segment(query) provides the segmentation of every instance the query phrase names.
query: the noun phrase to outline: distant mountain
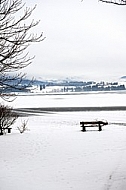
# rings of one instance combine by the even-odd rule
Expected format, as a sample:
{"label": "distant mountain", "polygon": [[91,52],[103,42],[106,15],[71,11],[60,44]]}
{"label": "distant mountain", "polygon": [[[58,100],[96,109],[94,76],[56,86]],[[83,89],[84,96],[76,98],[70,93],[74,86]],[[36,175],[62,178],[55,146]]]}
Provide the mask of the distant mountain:
{"label": "distant mountain", "polygon": [[[33,78],[33,80],[29,79],[24,79],[22,80],[20,85],[23,86],[29,86],[36,85],[34,86],[41,85],[42,85],[46,83],[46,82],[38,80],[34,80]],[[13,80],[13,82],[14,82],[14,81]],[[16,81],[15,80],[15,82],[16,82]]]}
{"label": "distant mountain", "polygon": [[126,76],[123,76],[119,79],[126,79]]}

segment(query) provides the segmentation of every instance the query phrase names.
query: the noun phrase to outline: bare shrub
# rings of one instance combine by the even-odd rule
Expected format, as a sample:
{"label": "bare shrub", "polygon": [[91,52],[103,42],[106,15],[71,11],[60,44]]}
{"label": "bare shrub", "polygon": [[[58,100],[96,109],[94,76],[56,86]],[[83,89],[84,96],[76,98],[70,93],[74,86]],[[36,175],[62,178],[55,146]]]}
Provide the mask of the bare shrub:
{"label": "bare shrub", "polygon": [[21,134],[25,132],[25,131],[30,129],[27,128],[28,119],[26,122],[25,120],[21,123],[23,124],[19,127],[17,127],[17,128]]}
{"label": "bare shrub", "polygon": [[5,133],[5,131],[13,125],[18,117],[18,114],[14,112],[13,113],[13,108],[11,107],[0,104],[0,135],[6,134]]}

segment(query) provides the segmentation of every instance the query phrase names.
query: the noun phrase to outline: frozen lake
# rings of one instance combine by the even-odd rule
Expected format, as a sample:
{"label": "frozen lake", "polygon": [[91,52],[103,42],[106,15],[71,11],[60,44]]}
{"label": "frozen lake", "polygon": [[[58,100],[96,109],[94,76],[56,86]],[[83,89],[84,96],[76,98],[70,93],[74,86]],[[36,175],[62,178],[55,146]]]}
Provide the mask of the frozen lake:
{"label": "frozen lake", "polygon": [[33,94],[29,95],[23,95],[17,96],[16,101],[9,103],[15,108],[19,107],[17,108],[41,107],[91,107],[114,106],[126,106],[126,93],[122,92],[123,93],[116,92],[118,93],[99,93],[95,92],[97,93],[86,93],[80,94],[76,93],[72,95],[73,94],[57,94],[47,95],[43,94],[37,95]]}

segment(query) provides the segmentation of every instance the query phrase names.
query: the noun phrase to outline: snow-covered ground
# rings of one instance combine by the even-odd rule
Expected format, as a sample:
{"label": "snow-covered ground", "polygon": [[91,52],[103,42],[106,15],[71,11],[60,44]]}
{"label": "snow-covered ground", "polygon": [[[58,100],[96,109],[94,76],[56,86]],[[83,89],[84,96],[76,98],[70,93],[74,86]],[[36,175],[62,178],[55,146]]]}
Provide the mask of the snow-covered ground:
{"label": "snow-covered ground", "polygon": [[[126,190],[126,111],[92,111],[88,112],[61,112],[43,113],[38,116],[29,116],[27,126],[30,130],[21,135],[17,129],[26,118],[19,118],[15,124],[11,133],[0,137],[0,190],[60,190],[58,189],[67,190]],[[95,105],[104,106],[126,106],[125,94],[94,94],[86,95],[66,95],[62,96],[58,95],[46,96],[20,96],[13,103],[9,103],[15,107],[35,107],[80,106],[97,106]],[[103,127],[103,129],[100,133],[97,129],[90,129],[86,132],[81,132],[80,121],[85,120],[94,120],[96,119],[104,119],[108,121],[109,125]]]}

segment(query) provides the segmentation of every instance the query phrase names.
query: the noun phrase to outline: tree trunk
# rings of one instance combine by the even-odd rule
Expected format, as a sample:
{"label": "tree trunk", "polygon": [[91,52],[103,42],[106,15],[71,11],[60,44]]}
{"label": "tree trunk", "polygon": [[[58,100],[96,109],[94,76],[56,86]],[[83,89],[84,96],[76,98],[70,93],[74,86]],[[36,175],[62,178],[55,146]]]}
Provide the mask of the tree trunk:
{"label": "tree trunk", "polygon": [[3,135],[3,130],[1,124],[0,127],[0,135]]}

